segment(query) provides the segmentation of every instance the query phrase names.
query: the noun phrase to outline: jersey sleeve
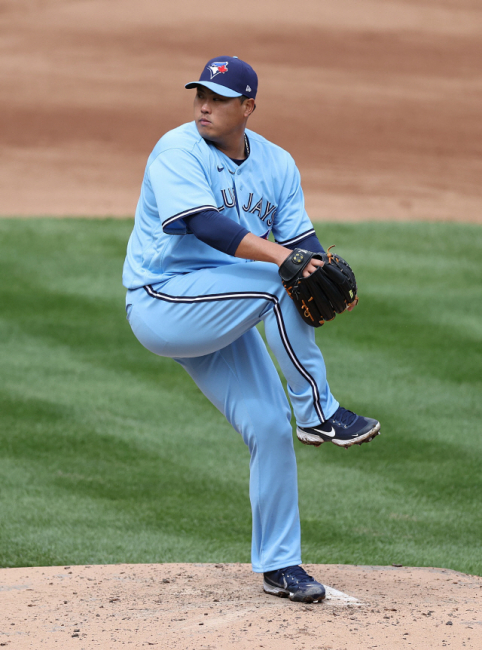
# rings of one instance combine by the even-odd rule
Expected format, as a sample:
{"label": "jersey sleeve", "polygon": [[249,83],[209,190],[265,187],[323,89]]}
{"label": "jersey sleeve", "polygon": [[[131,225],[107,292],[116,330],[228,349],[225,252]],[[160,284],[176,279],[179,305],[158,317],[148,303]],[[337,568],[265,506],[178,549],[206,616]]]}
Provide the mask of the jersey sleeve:
{"label": "jersey sleeve", "polygon": [[305,209],[303,192],[301,186],[300,174],[293,160],[294,159],[290,159],[290,163],[281,192],[280,201],[273,226],[273,234],[277,243],[287,246],[291,246],[311,235],[315,235],[315,231]]}
{"label": "jersey sleeve", "polygon": [[182,235],[188,232],[183,218],[205,210],[218,210],[210,183],[200,161],[188,151],[181,149],[169,149],[159,154],[148,169],[148,176],[164,232],[168,234]]}

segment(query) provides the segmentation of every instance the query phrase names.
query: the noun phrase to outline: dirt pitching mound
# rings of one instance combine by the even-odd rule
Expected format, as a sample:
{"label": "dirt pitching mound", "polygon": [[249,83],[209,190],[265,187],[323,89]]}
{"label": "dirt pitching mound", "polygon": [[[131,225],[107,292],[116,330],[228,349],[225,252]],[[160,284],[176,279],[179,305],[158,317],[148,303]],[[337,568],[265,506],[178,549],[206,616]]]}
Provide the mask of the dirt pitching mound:
{"label": "dirt pitching mound", "polygon": [[301,604],[263,594],[261,576],[253,574],[248,564],[168,564],[122,565],[25,568],[0,570],[0,645],[17,650],[46,648],[109,649],[124,645],[135,648],[153,646],[178,650],[223,650],[233,647],[239,649],[314,650],[389,649],[411,647],[419,649],[447,647],[480,649],[482,645],[482,578],[443,569],[425,568],[330,565],[307,565],[307,570],[327,586],[327,598],[323,604]]}

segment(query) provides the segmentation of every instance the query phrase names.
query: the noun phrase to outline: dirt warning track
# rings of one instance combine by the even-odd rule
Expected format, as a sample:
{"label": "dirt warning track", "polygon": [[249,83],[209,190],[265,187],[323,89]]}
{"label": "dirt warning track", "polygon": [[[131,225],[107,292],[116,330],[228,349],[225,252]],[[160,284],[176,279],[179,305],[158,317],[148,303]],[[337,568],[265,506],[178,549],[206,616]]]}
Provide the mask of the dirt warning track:
{"label": "dirt warning track", "polygon": [[165,564],[161,565],[136,565],[49,567],[0,570],[0,645],[17,650],[46,648],[109,649],[124,646],[135,648],[154,647],[176,650],[253,650],[259,648],[270,650],[350,650],[354,648],[391,650],[410,646],[418,650],[426,648],[479,649],[482,645],[482,578],[447,570],[428,568],[308,565],[307,570],[327,585],[327,600],[322,604],[305,605],[263,594],[260,577],[252,573],[249,564]]}
{"label": "dirt warning track", "polygon": [[292,152],[300,168],[310,216],[314,219],[413,219],[482,221],[482,123],[479,116],[482,103],[482,4],[477,0],[340,0],[336,3],[310,0],[294,3],[287,0],[244,0],[242,10],[234,3],[223,3],[222,8],[203,8],[193,0],[176,3],[156,0],[6,0],[0,1],[0,74],[2,81],[0,100],[0,215],[133,215],[147,157],[157,139],[166,131],[191,118],[191,96],[182,85],[198,77],[204,61],[219,54],[235,54],[250,61],[260,76],[258,107],[249,126]]}

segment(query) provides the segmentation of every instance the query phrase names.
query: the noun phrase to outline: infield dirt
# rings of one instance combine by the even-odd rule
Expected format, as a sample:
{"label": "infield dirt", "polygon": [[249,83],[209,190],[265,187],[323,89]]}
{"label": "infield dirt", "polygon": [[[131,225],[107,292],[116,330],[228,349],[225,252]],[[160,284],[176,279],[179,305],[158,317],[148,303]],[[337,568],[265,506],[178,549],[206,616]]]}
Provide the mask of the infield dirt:
{"label": "infield dirt", "polygon": [[329,587],[324,604],[299,604],[264,594],[261,587],[261,577],[253,574],[249,566],[241,564],[165,564],[28,568],[0,570],[0,603],[2,614],[0,645],[17,650],[45,648],[109,649],[121,646],[167,648],[171,650],[254,650],[328,650],[424,648],[480,649],[482,645],[482,579],[447,570],[425,568],[363,567],[336,565],[306,567]]}
{"label": "infield dirt", "polygon": [[258,106],[249,126],[290,151],[300,167],[310,217],[331,220],[388,219],[461,220],[482,223],[482,65],[482,5],[479,0],[301,0],[277,0],[232,2],[202,7],[195,1],[136,0],[0,0],[1,152],[0,215],[133,215],[148,153],[163,132],[191,119],[192,91],[186,91],[183,84],[199,77],[204,62],[215,55],[235,54],[250,61],[260,76]]}

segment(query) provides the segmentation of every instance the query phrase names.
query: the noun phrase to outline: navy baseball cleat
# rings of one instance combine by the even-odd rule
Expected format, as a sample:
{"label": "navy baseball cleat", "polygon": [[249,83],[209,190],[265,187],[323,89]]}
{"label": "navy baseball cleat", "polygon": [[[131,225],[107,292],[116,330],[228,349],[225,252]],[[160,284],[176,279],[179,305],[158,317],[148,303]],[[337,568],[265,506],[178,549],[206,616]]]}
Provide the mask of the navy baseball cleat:
{"label": "navy baseball cleat", "polygon": [[325,597],[325,590],[324,586],[316,581],[310,576],[306,572],[301,566],[291,566],[286,568],[276,570],[264,573],[264,581],[263,588],[266,593],[282,597],[289,597],[291,601],[310,603],[318,601],[322,601]]}
{"label": "navy baseball cleat", "polygon": [[360,416],[340,406],[333,416],[322,423],[314,427],[297,427],[297,437],[304,444],[318,446],[327,441],[334,443],[335,445],[347,448],[355,444],[360,444],[371,441],[374,437],[380,433],[380,424],[377,420]]}

